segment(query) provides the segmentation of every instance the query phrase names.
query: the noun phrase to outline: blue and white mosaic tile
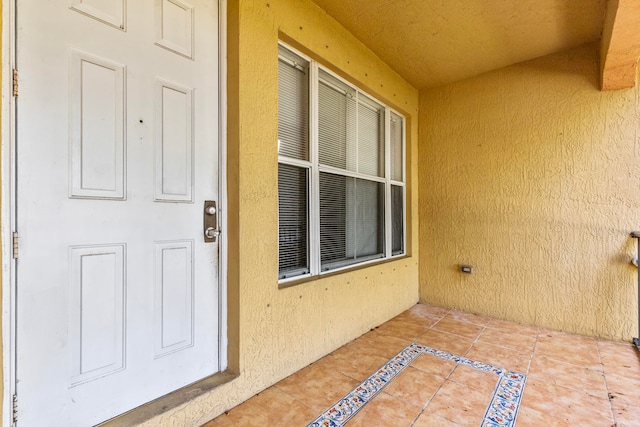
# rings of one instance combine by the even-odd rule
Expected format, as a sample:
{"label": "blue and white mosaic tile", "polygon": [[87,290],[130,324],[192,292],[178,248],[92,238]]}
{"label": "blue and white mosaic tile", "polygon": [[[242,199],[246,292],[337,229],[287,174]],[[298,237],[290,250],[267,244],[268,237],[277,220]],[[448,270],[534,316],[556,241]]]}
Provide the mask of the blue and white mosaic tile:
{"label": "blue and white mosaic tile", "polygon": [[480,427],[514,427],[526,380],[526,375],[460,356],[415,343],[412,343],[404,349],[343,398],[313,421],[307,427],[341,427],[346,423],[400,373],[405,369],[420,355],[427,354],[462,365],[487,373],[497,375],[499,378]]}

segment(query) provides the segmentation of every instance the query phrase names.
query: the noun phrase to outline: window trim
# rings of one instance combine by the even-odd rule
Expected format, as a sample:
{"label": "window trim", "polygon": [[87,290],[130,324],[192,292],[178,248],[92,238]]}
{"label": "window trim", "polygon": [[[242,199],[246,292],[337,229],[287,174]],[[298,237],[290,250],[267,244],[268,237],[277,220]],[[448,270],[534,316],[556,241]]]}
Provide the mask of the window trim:
{"label": "window trim", "polygon": [[[278,277],[279,288],[284,288],[349,270],[353,270],[387,262],[407,256],[407,167],[407,116],[316,61],[283,41],[278,40],[278,60],[283,59],[292,66],[296,67],[295,55],[308,63],[308,133],[308,160],[302,160],[278,154],[278,163],[308,169],[309,173],[308,192],[308,258],[309,272],[289,277]],[[353,263],[323,271],[321,263],[320,248],[320,172],[327,173],[384,184],[384,237],[383,256],[370,259]],[[319,159],[319,98],[320,70],[355,92],[357,105],[361,96],[364,106],[370,106],[371,102],[379,104],[384,114],[384,176],[381,177],[320,164]],[[402,166],[401,181],[394,180],[391,175],[391,124],[392,114],[402,118],[401,162]],[[402,187],[402,253],[393,254],[393,232],[392,215],[393,209],[391,196],[392,186]],[[289,55],[281,55],[281,49],[288,51]]]}

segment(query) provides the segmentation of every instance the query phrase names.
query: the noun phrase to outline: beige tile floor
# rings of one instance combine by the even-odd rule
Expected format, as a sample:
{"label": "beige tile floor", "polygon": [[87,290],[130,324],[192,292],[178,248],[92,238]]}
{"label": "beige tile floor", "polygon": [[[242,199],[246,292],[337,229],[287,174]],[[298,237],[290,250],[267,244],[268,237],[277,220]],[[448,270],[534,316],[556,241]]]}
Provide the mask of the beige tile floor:
{"label": "beige tile floor", "polygon": [[[208,427],[247,426],[306,426],[343,397],[409,344],[413,342],[528,375],[516,422],[516,426],[593,426],[614,427],[640,426],[640,352],[631,345],[618,343],[527,326],[430,305],[419,304],[287,378],[203,426]],[[479,426],[497,382],[497,376],[427,354],[422,354],[347,422],[347,427],[368,426],[418,427],[433,426]]]}

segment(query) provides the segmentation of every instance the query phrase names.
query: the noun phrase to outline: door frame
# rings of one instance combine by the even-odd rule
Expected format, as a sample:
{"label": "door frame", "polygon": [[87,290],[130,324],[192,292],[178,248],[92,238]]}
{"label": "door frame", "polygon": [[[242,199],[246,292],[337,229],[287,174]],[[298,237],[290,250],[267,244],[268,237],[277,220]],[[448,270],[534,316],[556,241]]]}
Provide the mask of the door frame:
{"label": "door frame", "polygon": [[[17,38],[16,15],[17,0],[0,0],[2,29],[1,58],[1,87],[0,156],[1,178],[0,215],[1,277],[0,281],[2,350],[2,415],[0,422],[3,426],[13,426],[13,398],[16,387],[16,344],[17,340],[16,317],[16,263],[13,257],[13,233],[16,229],[16,99],[13,95],[13,72],[16,62]],[[219,345],[219,372],[196,383],[161,397],[105,423],[117,425],[143,421],[186,402],[200,393],[192,393],[196,389],[204,393],[219,385],[231,380],[238,375],[228,371],[228,302],[227,298],[228,240],[227,225],[228,221],[227,198],[227,0],[218,0],[218,157],[218,215],[219,227],[223,232],[219,235],[218,265],[219,313],[218,329]]]}

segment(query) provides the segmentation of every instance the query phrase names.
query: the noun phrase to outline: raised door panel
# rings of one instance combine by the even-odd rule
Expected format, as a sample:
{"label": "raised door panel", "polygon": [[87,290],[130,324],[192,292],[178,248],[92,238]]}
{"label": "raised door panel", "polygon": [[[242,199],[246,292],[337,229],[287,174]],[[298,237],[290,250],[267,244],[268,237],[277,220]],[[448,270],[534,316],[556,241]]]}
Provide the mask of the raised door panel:
{"label": "raised door panel", "polygon": [[177,241],[175,242],[157,242],[155,253],[155,309],[156,333],[155,356],[158,357],[184,349],[193,345],[193,285],[193,241]]}
{"label": "raised door panel", "polygon": [[69,331],[70,333],[71,371],[70,385],[75,385],[124,369],[124,338],[125,252],[125,244],[110,246],[95,246],[73,247],[69,249],[70,295],[69,307],[70,319]]}
{"label": "raised door panel", "polygon": [[188,58],[193,59],[194,35],[194,8],[191,4],[181,0],[157,0],[156,13],[156,44],[171,51]]}
{"label": "raised door panel", "polygon": [[192,90],[187,88],[158,79],[156,83],[156,118],[155,147],[155,201],[193,202],[193,149]]}
{"label": "raised door panel", "polygon": [[70,198],[94,198],[125,199],[125,125],[124,108],[125,67],[120,64],[75,50],[71,52],[70,71],[70,118]]}
{"label": "raised door panel", "polygon": [[79,12],[105,23],[120,29],[125,30],[126,28],[125,22],[126,14],[126,0],[72,0],[71,8]]}

